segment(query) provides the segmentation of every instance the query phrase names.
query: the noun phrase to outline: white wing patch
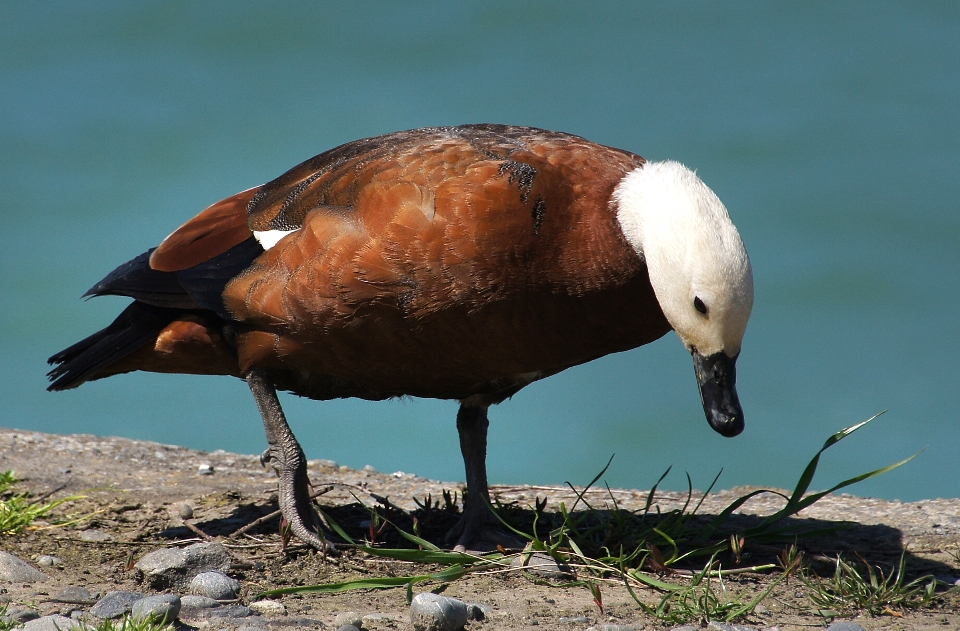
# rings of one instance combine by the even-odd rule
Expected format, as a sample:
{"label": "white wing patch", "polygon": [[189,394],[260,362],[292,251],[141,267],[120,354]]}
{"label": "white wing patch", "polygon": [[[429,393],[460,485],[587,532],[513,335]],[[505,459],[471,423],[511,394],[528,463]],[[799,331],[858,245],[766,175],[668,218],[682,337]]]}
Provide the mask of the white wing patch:
{"label": "white wing patch", "polygon": [[286,230],[280,230],[256,231],[253,232],[255,238],[265,250],[268,250],[275,246],[282,238],[291,233],[295,232],[300,229]]}

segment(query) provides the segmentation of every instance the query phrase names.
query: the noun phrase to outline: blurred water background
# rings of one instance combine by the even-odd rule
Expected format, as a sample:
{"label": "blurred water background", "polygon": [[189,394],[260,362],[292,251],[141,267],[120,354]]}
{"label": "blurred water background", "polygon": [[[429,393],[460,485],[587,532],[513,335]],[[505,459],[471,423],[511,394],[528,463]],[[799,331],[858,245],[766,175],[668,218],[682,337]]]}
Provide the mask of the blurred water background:
{"label": "blurred water background", "polygon": [[[209,203],[273,178],[305,158],[352,139],[421,126],[490,122],[530,125],[571,132],[654,159],[675,158],[695,168],[726,204],[751,253],[756,277],[756,305],[737,371],[748,428],[738,439],[720,438],[704,421],[689,357],[673,333],[648,347],[598,360],[530,386],[491,412],[489,467],[492,482],[585,484],[617,453],[605,478],[610,485],[649,488],[669,464],[675,466],[666,487],[705,486],[722,467],[721,488],[747,484],[792,487],[805,464],[831,433],[888,408],[889,413],[827,453],[813,487],[819,488],[927,449],[904,468],[853,488],[855,493],[907,500],[960,495],[960,253],[960,3],[503,2],[331,3],[303,2],[88,2],[0,3],[0,425],[49,432],[128,436],[201,448],[257,453],[266,446],[259,417],[246,385],[234,378],[132,374],[56,394],[45,393],[46,357],[109,323],[128,301],[108,297],[80,303],[79,295],[120,263],[144,251]],[[288,416],[309,457],[451,480],[463,479],[454,421],[456,403],[419,400],[320,403],[283,396]]]}

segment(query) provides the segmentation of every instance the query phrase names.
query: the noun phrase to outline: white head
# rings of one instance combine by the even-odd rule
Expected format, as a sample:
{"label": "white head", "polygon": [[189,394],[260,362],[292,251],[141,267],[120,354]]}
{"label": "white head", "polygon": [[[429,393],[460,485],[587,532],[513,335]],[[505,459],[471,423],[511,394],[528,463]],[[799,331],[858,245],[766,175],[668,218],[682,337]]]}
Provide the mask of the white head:
{"label": "white head", "polygon": [[735,357],[739,352],[753,303],[753,281],[750,261],[741,239],[724,206],[713,192],[691,170],[675,161],[648,163],[625,176],[614,192],[618,220],[627,239],[645,260],[651,283],[664,314],[687,348],[708,356],[723,351],[728,357]]}
{"label": "white head", "polygon": [[734,436],[744,429],[743,414],[736,391],[736,362],[753,304],[753,280],[750,262],[742,241],[725,208],[718,198],[691,170],[675,161],[648,163],[625,176],[614,190],[613,199],[623,234],[646,263],[650,281],[664,315],[692,355],[706,417],[714,429],[726,436]]}

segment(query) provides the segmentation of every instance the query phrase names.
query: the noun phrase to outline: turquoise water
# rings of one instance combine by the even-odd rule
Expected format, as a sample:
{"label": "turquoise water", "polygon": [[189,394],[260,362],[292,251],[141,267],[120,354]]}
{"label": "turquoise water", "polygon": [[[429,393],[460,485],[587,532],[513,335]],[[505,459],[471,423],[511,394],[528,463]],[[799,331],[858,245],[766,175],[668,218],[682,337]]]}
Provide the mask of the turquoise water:
{"label": "turquoise water", "polygon": [[[554,2],[362,3],[0,3],[0,386],[0,425],[52,432],[87,432],[254,453],[266,446],[258,414],[244,383],[230,378],[133,374],[98,382],[67,393],[45,393],[45,357],[107,324],[127,301],[107,297],[83,303],[77,297],[116,265],[154,245],[180,223],[222,197],[271,179],[305,158],[352,139],[418,126],[486,122],[524,124],[572,132],[655,159],[674,158],[694,167],[727,205],[752,255],[757,301],[737,373],[748,429],[737,439],[722,439],[704,422],[689,357],[674,334],[636,351],[608,357],[533,385],[491,412],[489,475],[497,483],[586,483],[616,453],[606,479],[613,486],[649,487],[671,463],[670,488],[685,488],[684,470],[703,488],[722,467],[721,485],[790,485],[829,434],[888,408],[886,415],[827,453],[814,486],[820,488],[926,449],[918,459],[897,471],[853,488],[858,493],[905,500],[960,495],[960,361],[960,5],[953,3],[564,3]],[[451,480],[463,479],[451,401],[315,402],[287,397],[283,405],[309,457]]]}

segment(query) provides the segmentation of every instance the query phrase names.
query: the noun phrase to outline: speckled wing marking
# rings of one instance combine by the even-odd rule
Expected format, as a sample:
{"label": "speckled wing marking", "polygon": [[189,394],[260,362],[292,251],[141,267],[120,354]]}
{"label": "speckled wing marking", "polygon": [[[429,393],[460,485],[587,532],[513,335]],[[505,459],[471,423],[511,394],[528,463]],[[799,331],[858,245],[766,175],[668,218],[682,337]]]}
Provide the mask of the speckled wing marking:
{"label": "speckled wing marking", "polygon": [[398,132],[351,142],[322,153],[294,167],[279,177],[260,188],[248,207],[248,226],[255,231],[281,230],[288,231],[301,227],[307,212],[318,207],[332,205],[344,206],[341,200],[353,198],[368,181],[363,174],[391,162],[394,158],[412,152],[428,151],[432,148],[451,142],[467,145],[475,150],[479,158],[502,163],[500,174],[508,174],[511,183],[516,183],[525,204],[536,170],[528,165],[511,160],[511,155],[528,147],[545,141],[572,140],[588,143],[577,136],[533,128],[487,124],[452,127],[437,127]]}

